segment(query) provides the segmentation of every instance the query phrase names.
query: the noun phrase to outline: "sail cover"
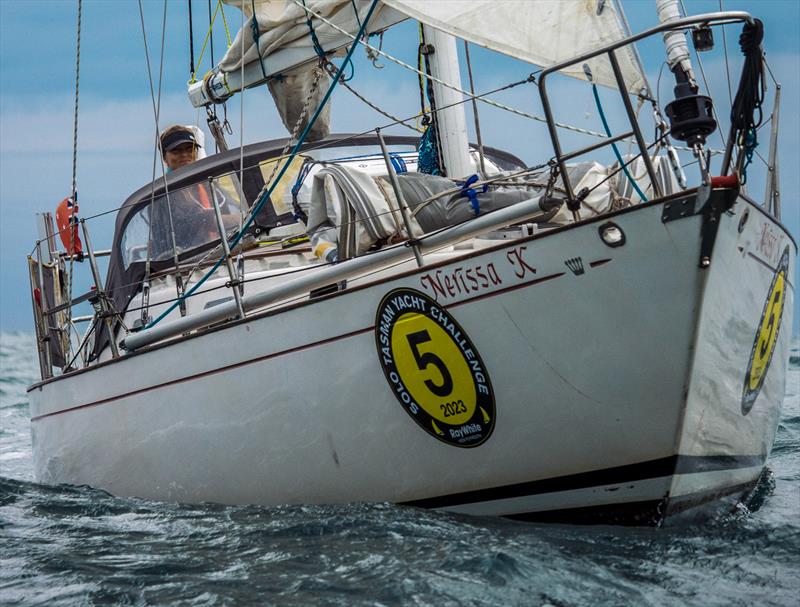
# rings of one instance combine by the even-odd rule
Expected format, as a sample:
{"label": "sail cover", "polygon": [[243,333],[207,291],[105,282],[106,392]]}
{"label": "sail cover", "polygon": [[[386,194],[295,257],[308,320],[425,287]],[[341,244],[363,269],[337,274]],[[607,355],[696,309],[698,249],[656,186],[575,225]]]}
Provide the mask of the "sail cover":
{"label": "sail cover", "polygon": [[[235,75],[241,69],[249,75],[255,74],[255,81],[269,77],[269,88],[279,114],[288,132],[301,131],[307,126],[310,116],[319,108],[329,84],[329,76],[323,69],[307,62],[316,56],[317,48],[327,51],[350,41],[339,30],[355,35],[368,12],[372,2],[341,0],[305,0],[304,5],[288,0],[223,0],[228,4],[240,8],[244,13],[246,21],[217,67],[222,76]],[[323,109],[306,138],[310,142],[328,136],[330,121],[330,104]],[[295,66],[284,58],[276,68],[275,53],[293,51]],[[385,6],[379,4],[371,17],[372,23]],[[312,17],[318,14],[330,23]],[[313,25],[309,26],[309,17],[313,18]],[[226,77],[224,87],[229,89]]]}
{"label": "sail cover", "polygon": [[[626,36],[620,17],[612,0],[381,0],[370,22],[378,22],[381,12],[387,7],[425,24],[476,44],[543,67],[548,67],[619,40]],[[269,72],[269,55],[286,48],[314,48],[302,3],[291,0],[223,0],[228,4],[242,9],[247,20],[218,66],[219,72],[230,73],[240,69],[242,60],[246,65],[262,63]],[[319,14],[345,31],[355,35],[372,2],[364,0],[304,0],[310,14]],[[616,52],[629,93],[639,93],[646,85],[633,49],[626,47]],[[605,56],[586,61],[597,84],[616,88],[616,82],[609,62]],[[342,36],[336,29],[318,19],[313,19],[315,36],[323,48]],[[586,80],[583,63],[561,70],[568,75]],[[253,22],[254,10],[257,30]]]}
{"label": "sail cover", "polygon": [[[344,0],[305,0],[306,11],[302,5],[289,0],[222,0],[227,4],[239,8],[244,12],[246,21],[218,66],[219,71],[229,73],[240,69],[243,56],[245,64],[256,63],[263,57],[265,68],[269,72],[269,63],[266,58],[271,54],[282,49],[304,47],[314,49],[307,21],[308,16],[312,16],[314,33],[322,47],[327,49],[330,42],[338,40],[342,35],[336,28],[313,17],[318,15],[354,36],[358,32],[361,22],[368,12],[372,2]],[[380,2],[372,16],[373,22],[383,8]],[[256,30],[253,20],[255,14]]]}
{"label": "sail cover", "polygon": [[[479,45],[545,68],[620,40],[627,35],[612,0],[383,0],[383,3],[423,23]],[[633,50],[629,46],[617,51],[617,56],[628,91],[635,94],[640,93],[646,84]],[[603,55],[587,62],[596,84],[617,88],[610,62]],[[586,79],[582,62],[560,71],[570,76]]]}

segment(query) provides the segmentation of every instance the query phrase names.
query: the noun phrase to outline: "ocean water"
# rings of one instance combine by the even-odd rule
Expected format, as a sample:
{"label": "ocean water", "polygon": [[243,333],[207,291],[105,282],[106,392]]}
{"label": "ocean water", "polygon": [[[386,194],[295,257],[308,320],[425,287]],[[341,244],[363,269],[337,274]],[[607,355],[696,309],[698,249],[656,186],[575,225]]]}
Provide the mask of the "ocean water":
{"label": "ocean water", "polygon": [[0,605],[386,605],[474,606],[687,605],[800,605],[800,343],[793,341],[783,414],[768,469],[750,501],[725,518],[701,525],[663,528],[592,527],[523,523],[490,518],[465,517],[385,504],[273,507],[170,504],[114,497],[89,487],[46,487],[33,482],[26,386],[37,378],[35,347],[30,335],[3,333],[0,337]]}

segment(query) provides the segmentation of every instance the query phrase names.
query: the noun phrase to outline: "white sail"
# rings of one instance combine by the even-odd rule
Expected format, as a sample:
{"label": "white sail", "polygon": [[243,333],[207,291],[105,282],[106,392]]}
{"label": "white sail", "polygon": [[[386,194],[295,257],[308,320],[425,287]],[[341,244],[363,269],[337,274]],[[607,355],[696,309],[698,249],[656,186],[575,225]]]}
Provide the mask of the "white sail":
{"label": "white sail", "polygon": [[[409,17],[435,28],[482,46],[542,67],[547,67],[624,38],[625,32],[613,2],[604,0],[381,0],[373,13],[370,24],[385,27],[403,17]],[[306,62],[315,55],[304,6],[289,0],[224,0],[228,4],[243,9],[247,20],[218,66],[220,74],[234,76],[244,62],[246,71],[255,77],[274,74],[275,63],[269,59],[274,53],[304,49]],[[335,26],[314,18],[314,32],[321,47],[327,51],[346,42],[338,28],[354,35],[369,9],[371,2],[343,0],[306,0],[305,4],[310,14],[319,14]],[[618,50],[618,59],[629,92],[638,94],[646,85],[631,48]],[[586,61],[597,84],[616,88],[616,82],[609,62],[604,56]],[[565,74],[586,80],[584,64],[580,63],[563,70]],[[253,7],[258,27],[258,40],[256,44],[253,27]]]}
{"label": "white sail", "polygon": [[[538,0],[529,2],[516,0],[383,0],[383,3],[414,19],[468,41],[542,67],[548,67],[625,38],[625,32],[613,2],[606,0]],[[639,93],[646,83],[631,49],[622,49],[616,53],[629,93]],[[603,56],[587,61],[596,84],[617,88],[610,62]],[[586,80],[582,62],[562,70],[564,74]]]}
{"label": "white sail", "polygon": [[[329,75],[310,62],[320,49],[329,52],[352,41],[342,31],[355,35],[369,12],[370,3],[335,0],[306,0],[305,7],[290,0],[223,0],[228,4],[238,7],[245,13],[246,21],[217,67],[218,73],[208,84],[212,90],[224,89],[223,96],[264,81],[279,73],[282,77],[269,80],[269,89],[285,127],[291,133],[296,127],[302,130],[308,123],[310,115],[320,106],[329,82]],[[317,140],[329,134],[330,106],[326,106],[306,138],[309,142]],[[208,89],[205,82],[198,87],[190,88],[190,97],[195,106],[207,104]],[[369,20],[381,28],[404,18],[401,14],[387,24],[379,19],[380,12],[393,13],[379,4]],[[308,18],[317,14],[323,19],[315,19],[311,29]],[[309,111],[303,115],[303,109],[306,105]]]}
{"label": "white sail", "polygon": [[[228,4],[243,10],[246,20],[222,60],[202,81],[189,84],[189,96],[193,106],[198,107],[220,102],[243,89],[259,85],[279,74],[284,75],[313,61],[317,54],[307,21],[307,14],[302,4],[287,0],[223,0]],[[305,0],[309,15],[321,15],[326,21],[313,18],[313,31],[320,46],[327,54],[351,43],[369,11],[371,3],[345,0]],[[373,10],[366,32],[371,33],[383,30],[408,17],[380,3]],[[253,27],[257,23],[257,34]]]}
{"label": "white sail", "polygon": [[[245,14],[246,21],[218,66],[220,71],[230,73],[241,68],[242,56],[246,65],[260,62],[258,58],[263,58],[265,70],[270,73],[267,57],[278,50],[289,48],[307,48],[313,50],[313,43],[307,21],[307,15],[319,15],[339,28],[355,36],[372,3],[368,2],[352,3],[348,0],[306,0],[307,13],[302,6],[290,0],[223,0],[227,4],[240,8]],[[336,28],[318,19],[314,19],[313,30],[321,46],[327,50],[334,43],[338,43],[343,35]],[[253,25],[253,7],[258,27],[258,42],[256,47]],[[379,3],[371,18],[377,18],[384,7]]]}

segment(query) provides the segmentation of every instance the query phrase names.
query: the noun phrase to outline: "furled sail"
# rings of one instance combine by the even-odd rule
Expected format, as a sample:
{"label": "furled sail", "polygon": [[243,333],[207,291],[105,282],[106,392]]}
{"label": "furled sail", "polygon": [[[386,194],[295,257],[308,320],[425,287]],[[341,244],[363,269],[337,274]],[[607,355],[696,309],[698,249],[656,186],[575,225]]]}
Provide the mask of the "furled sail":
{"label": "furled sail", "polygon": [[[695,79],[691,64],[689,51],[685,33],[681,31],[668,31],[663,34],[664,43],[667,53],[667,61],[670,69],[674,71],[679,66],[689,80],[693,83]],[[660,23],[668,23],[679,19],[682,17],[677,0],[657,0],[656,5]]]}
{"label": "furled sail", "polygon": [[[319,52],[329,53],[352,43],[371,6],[372,2],[344,0],[307,0],[303,3],[290,0],[222,0],[227,4],[242,9],[246,20],[219,64],[200,82],[189,83],[189,97],[195,107],[221,102],[240,90],[261,84],[277,76],[291,75],[289,87],[302,94],[308,91],[314,68],[311,64]],[[366,31],[370,34],[384,29],[408,17],[378,2],[373,12]],[[290,112],[282,117],[285,123],[290,119]],[[322,82],[319,87],[323,92],[327,87]],[[325,21],[314,16],[319,14]],[[282,102],[276,99],[280,108]]]}
{"label": "furled sail", "polygon": [[[290,0],[223,0],[228,4],[238,7],[243,11],[247,20],[236,36],[217,68],[221,74],[234,74],[247,65],[252,73],[254,64],[264,79],[274,74],[271,57],[276,51],[299,50],[302,57],[312,57],[318,52],[331,49],[341,44],[342,34],[336,27],[356,34],[371,5],[365,2],[355,3],[336,0],[305,0],[308,13],[304,7]],[[320,104],[329,83],[329,75],[316,65],[306,63],[280,71],[281,77],[269,79],[269,89],[285,127],[290,133],[296,127],[301,129],[305,127],[309,117]],[[309,142],[329,135],[330,106],[326,106],[306,138]],[[316,19],[314,26],[309,26],[309,18],[316,13],[337,27]]]}
{"label": "furled sail", "polygon": [[[229,73],[240,69],[242,60],[247,64],[258,63],[263,57],[267,68],[269,61],[265,58],[279,50],[289,48],[314,48],[314,42],[307,22],[308,16],[319,15],[343,30],[355,35],[371,3],[362,1],[354,3],[349,0],[305,0],[308,14],[302,5],[289,0],[222,0],[227,4],[239,8],[244,12],[246,21],[218,66],[220,71]],[[319,20],[314,20],[313,33],[322,48],[330,49],[330,43],[338,41],[342,34],[332,26]],[[372,18],[378,17],[383,7],[379,4]],[[254,14],[258,34],[254,28]]]}
{"label": "furled sail", "polygon": [[[373,13],[367,32],[380,31],[408,17],[471,42],[543,67],[548,67],[624,38],[625,30],[614,2],[608,0],[381,0]],[[340,29],[355,36],[372,2],[345,0],[307,0],[303,3],[292,0],[223,0],[228,4],[244,10],[246,20],[227,52],[207,81],[190,86],[190,96],[195,106],[221,101],[232,93],[264,81],[277,74],[285,74],[314,58],[318,50],[330,51],[352,42]],[[628,46],[616,52],[629,93],[639,93],[647,86],[633,49]],[[596,83],[604,86],[617,87],[608,58],[596,57],[586,62]],[[561,70],[568,75],[586,80],[584,63]],[[309,27],[308,16],[320,15],[331,24],[316,18],[312,19],[313,26]]]}
{"label": "furled sail", "polygon": [[[383,0],[384,4],[427,25],[482,46],[546,68],[620,40],[626,36],[622,22],[612,0],[537,0],[533,1],[503,0]],[[628,91],[635,94],[647,86],[633,51],[628,47],[616,52]],[[597,84],[616,88],[616,82],[609,60],[603,56],[586,61]],[[562,70],[566,75],[586,79],[582,62]]]}

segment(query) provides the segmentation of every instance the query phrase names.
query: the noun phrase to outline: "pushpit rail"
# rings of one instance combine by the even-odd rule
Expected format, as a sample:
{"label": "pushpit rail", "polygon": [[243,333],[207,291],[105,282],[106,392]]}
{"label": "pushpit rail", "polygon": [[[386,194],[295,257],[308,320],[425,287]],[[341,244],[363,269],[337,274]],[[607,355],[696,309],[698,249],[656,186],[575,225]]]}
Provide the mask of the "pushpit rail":
{"label": "pushpit rail", "polygon": [[[85,365],[84,347],[97,322],[104,321],[110,322],[111,310],[103,289],[97,262],[97,257],[107,257],[112,254],[112,250],[94,250],[91,245],[86,221],[73,216],[68,230],[75,229],[77,235],[77,224],[80,223],[87,251],[59,251],[55,239],[61,233],[54,230],[52,214],[44,213],[38,215],[41,238],[35,242],[34,250],[27,256],[32,306],[41,378],[46,379],[53,376],[53,367],[59,367],[66,371],[71,369],[78,357],[82,356]],[[93,285],[90,291],[72,298],[73,262],[88,259],[92,271]],[[93,322],[82,338],[81,343],[73,354],[73,335],[76,323]],[[72,308],[88,301],[94,309],[94,315],[72,316]],[[120,355],[114,343],[114,356]]]}
{"label": "pushpit rail", "polygon": [[[658,195],[658,179],[640,126],[630,100],[630,96],[623,78],[615,52],[620,49],[643,39],[665,32],[686,29],[695,25],[718,26],[746,22],[751,24],[755,21],[749,13],[742,11],[725,11],[691,16],[664,23],[605,46],[578,56],[544,69],[539,75],[539,92],[548,129],[554,152],[554,161],[561,175],[566,195],[568,208],[572,211],[576,220],[578,219],[577,211],[580,207],[580,199],[576,194],[565,164],[569,160],[629,137],[633,135],[654,190]],[[615,78],[631,127],[631,131],[567,153],[563,151],[547,90],[547,80],[549,75],[581,62],[606,54],[614,72]],[[734,144],[733,138],[729,138],[722,169],[723,174],[727,173]],[[704,183],[708,177],[708,170],[703,159],[702,150],[694,149],[695,155],[700,163]],[[661,112],[652,99],[655,111]],[[777,125],[773,125],[774,132]]]}

